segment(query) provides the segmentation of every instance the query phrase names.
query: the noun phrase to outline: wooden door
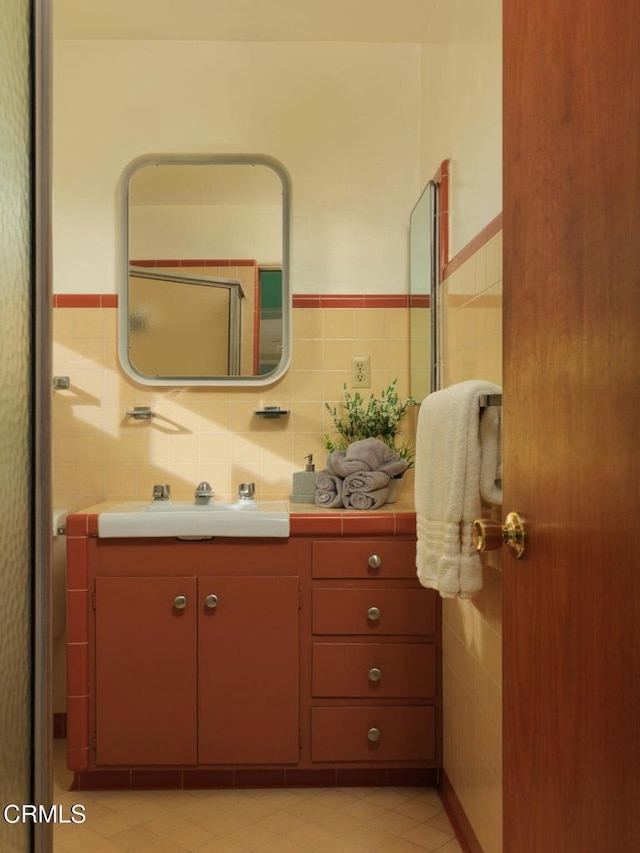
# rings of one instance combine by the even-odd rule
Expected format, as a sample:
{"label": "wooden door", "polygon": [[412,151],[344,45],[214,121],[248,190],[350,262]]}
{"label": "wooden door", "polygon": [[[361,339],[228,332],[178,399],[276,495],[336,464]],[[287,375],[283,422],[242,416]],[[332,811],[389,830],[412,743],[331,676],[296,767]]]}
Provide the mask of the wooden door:
{"label": "wooden door", "polygon": [[[199,578],[199,763],[204,764],[234,764],[297,763],[299,754],[299,585],[297,577],[243,577]],[[215,607],[206,606],[205,598],[216,595]]]}
{"label": "wooden door", "polygon": [[504,0],[504,511],[520,510],[529,520],[530,546],[522,562],[504,557],[504,729],[505,853],[631,853],[640,850],[640,559],[637,538],[640,486],[640,4],[635,0],[536,0]]}
{"label": "wooden door", "polygon": [[[156,577],[97,577],[96,582],[96,678],[95,701],[96,733],[96,760],[99,765],[148,765],[195,764],[197,759],[197,617],[196,578]],[[185,596],[186,602],[176,601],[176,596]]]}

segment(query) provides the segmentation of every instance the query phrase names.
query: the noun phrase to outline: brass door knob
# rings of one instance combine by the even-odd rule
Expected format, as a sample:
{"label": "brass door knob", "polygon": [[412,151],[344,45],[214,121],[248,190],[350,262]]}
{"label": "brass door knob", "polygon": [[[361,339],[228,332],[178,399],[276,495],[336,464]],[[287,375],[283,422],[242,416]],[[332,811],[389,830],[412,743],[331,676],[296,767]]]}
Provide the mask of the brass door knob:
{"label": "brass door knob", "polygon": [[525,519],[517,512],[510,512],[505,519],[505,524],[501,525],[493,520],[483,519],[476,519],[472,525],[472,540],[477,551],[482,552],[496,549],[505,544],[511,549],[514,556],[518,559],[524,555],[527,539],[527,533]]}
{"label": "brass door knob", "polygon": [[173,606],[177,610],[184,610],[187,606],[187,597],[183,595],[179,595],[174,598]]}
{"label": "brass door knob", "polygon": [[368,620],[373,621],[379,621],[381,614],[380,608],[374,606],[367,609],[367,616]]}
{"label": "brass door knob", "polygon": [[382,677],[382,671],[377,667],[372,667],[368,672],[368,679],[372,682],[379,682]]}
{"label": "brass door knob", "polygon": [[367,735],[369,741],[375,743],[379,741],[381,737],[381,731],[377,727],[373,727],[368,730]]}
{"label": "brass door knob", "polygon": [[214,594],[210,594],[205,597],[205,606],[211,610],[216,609],[219,603],[218,596]]}
{"label": "brass door knob", "polygon": [[382,558],[376,554],[371,554],[368,559],[368,564],[370,568],[375,569],[379,568],[382,564]]}

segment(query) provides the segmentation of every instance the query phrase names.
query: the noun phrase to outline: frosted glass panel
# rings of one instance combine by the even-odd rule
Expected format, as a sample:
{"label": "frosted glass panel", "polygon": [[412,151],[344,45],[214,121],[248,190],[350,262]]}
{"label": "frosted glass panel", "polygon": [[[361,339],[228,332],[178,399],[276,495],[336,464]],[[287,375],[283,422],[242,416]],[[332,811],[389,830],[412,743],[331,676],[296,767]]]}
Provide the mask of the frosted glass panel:
{"label": "frosted glass panel", "polygon": [[[0,564],[0,767],[0,803],[30,803],[31,725],[30,587],[31,583],[30,506],[29,482],[31,463],[29,432],[30,392],[30,138],[29,29],[30,4],[24,0],[0,0],[0,153],[0,184],[2,195],[0,210],[0,469],[3,481],[0,491],[0,538],[2,553]],[[0,820],[0,850],[7,853],[29,850],[28,827]]]}

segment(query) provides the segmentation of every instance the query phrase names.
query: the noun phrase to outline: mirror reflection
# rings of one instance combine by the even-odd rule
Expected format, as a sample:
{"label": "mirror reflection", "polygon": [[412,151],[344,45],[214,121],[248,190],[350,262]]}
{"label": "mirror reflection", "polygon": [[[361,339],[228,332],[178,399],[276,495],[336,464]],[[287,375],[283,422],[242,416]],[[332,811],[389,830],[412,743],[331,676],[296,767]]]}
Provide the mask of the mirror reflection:
{"label": "mirror reflection", "polygon": [[267,384],[282,376],[289,363],[288,217],[290,192],[287,171],[270,157],[238,156],[202,158],[152,157],[135,160],[123,175],[122,192],[125,209],[124,251],[119,320],[120,357],[126,371],[140,383],[166,385]]}

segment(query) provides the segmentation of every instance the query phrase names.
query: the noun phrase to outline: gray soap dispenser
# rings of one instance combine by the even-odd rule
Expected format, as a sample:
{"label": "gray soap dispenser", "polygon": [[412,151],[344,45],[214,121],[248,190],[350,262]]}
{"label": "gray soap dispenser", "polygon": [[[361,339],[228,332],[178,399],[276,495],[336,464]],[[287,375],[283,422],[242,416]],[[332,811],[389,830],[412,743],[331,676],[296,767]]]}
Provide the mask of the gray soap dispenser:
{"label": "gray soap dispenser", "polygon": [[290,497],[290,502],[303,503],[315,503],[316,479],[315,466],[313,462],[313,456],[310,452],[305,458],[307,460],[305,470],[293,473],[293,491]]}

